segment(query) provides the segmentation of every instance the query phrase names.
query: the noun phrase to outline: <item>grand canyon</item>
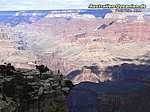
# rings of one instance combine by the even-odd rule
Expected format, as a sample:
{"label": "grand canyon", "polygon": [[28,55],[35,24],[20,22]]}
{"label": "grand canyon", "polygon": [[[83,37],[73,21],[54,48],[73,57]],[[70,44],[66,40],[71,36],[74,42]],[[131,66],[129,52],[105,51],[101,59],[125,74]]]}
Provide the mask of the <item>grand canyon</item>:
{"label": "grand canyon", "polygon": [[[70,112],[116,112],[115,110],[111,111],[104,111],[103,108],[97,110],[97,105],[101,105],[102,102],[97,103],[97,95],[99,99],[111,97],[111,92],[115,95],[114,91],[119,91],[119,93],[130,90],[134,93],[131,88],[136,88],[140,89],[141,86],[146,86],[143,84],[149,84],[148,80],[150,73],[150,22],[150,9],[136,10],[132,10],[128,12],[119,10],[111,9],[85,10],[69,9],[67,10],[23,11],[0,11],[0,64],[10,63],[17,68],[34,69],[36,65],[44,64],[54,72],[60,71],[64,77],[72,81],[74,85],[76,85],[67,98],[69,104]],[[124,111],[116,111],[119,112],[132,112],[132,109],[128,106],[131,109]],[[142,112],[142,107],[136,112]],[[145,93],[139,93],[137,97],[141,95]],[[132,96],[132,95],[127,98],[128,101]],[[143,81],[139,83],[139,79]],[[88,103],[84,105],[85,101]],[[116,88],[122,88],[117,90]],[[146,99],[149,99],[148,95]],[[142,105],[140,102],[138,105]],[[143,99],[140,100],[142,103]],[[148,110],[144,112],[149,112]]]}
{"label": "grand canyon", "polygon": [[[149,60],[148,54],[150,53],[149,48],[150,48],[149,43],[150,38],[149,36],[150,32],[149,29],[150,25],[149,22],[150,16],[144,12],[121,12],[113,10],[106,10],[106,14],[101,14],[102,11],[96,15],[93,11],[89,12],[85,10],[60,10],[56,11],[44,11],[46,12],[38,11],[30,11],[14,12],[6,14],[10,20],[6,21],[7,19],[1,21],[1,45],[1,61],[0,59],[1,64],[5,62],[9,62],[18,67],[33,68],[36,63],[41,64],[45,64],[49,67],[55,71],[59,69],[64,75],[68,74],[72,71],[79,69],[81,70],[83,66],[97,66],[101,69],[105,70],[105,68],[111,65],[115,65],[125,63],[145,64],[148,61],[141,61],[144,60]],[[102,76],[99,80],[106,80]],[[6,15],[2,13],[1,16]]]}

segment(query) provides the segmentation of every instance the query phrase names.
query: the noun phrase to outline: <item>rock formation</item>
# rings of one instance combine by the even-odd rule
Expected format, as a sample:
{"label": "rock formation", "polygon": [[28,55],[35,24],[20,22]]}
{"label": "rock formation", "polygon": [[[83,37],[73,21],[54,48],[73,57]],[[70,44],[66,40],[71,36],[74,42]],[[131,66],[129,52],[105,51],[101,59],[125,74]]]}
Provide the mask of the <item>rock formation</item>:
{"label": "rock formation", "polygon": [[85,67],[82,68],[82,70],[81,74],[80,74],[74,78],[73,83],[75,84],[79,84],[81,82],[94,82],[98,83],[99,82],[99,78],[96,74],[92,73],[91,69],[89,69],[89,68],[85,66]]}

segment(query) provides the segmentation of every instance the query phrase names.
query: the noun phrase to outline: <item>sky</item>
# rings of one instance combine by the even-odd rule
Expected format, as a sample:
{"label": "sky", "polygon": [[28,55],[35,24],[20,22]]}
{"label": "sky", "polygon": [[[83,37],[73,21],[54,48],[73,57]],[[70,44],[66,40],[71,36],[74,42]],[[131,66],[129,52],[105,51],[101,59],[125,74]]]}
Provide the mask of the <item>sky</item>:
{"label": "sky", "polygon": [[104,3],[109,4],[107,3],[112,4],[146,4],[149,9],[150,5],[150,0],[0,0],[0,11],[9,10],[43,10],[60,9],[87,9],[89,5],[89,4],[93,3],[91,4],[99,3],[97,4]]}

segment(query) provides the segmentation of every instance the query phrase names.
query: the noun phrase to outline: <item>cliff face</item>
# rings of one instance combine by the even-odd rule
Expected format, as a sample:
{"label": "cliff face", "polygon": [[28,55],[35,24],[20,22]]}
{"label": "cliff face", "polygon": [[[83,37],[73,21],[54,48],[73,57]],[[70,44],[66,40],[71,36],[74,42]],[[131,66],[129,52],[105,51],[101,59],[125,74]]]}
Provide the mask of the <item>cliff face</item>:
{"label": "cliff face", "polygon": [[10,26],[4,25],[1,24],[0,27],[0,49],[1,47],[0,56],[0,63],[2,64],[6,62],[7,63],[11,63],[17,67],[24,68],[22,67],[27,68],[33,68],[33,65],[29,65],[28,63],[33,62],[36,60],[36,56],[33,55],[32,51],[27,48],[27,43],[26,43],[24,38],[18,33],[15,32]]}
{"label": "cliff face", "polygon": [[[146,42],[150,40],[149,35],[148,37],[149,33],[149,29],[150,25],[147,23],[140,23],[136,22],[134,23],[123,23],[121,24],[117,23],[111,27],[105,30],[106,31],[101,31],[102,35],[104,36],[103,39],[111,40],[115,42],[127,42],[125,43],[132,42]],[[143,31],[144,33],[144,34],[142,33]]]}
{"label": "cliff face", "polygon": [[[1,87],[0,96],[0,110],[2,110],[2,112],[15,112],[13,111],[23,112],[68,112],[67,103],[66,105],[65,97],[69,92],[73,86],[72,82],[64,77],[58,73],[59,74],[56,74],[44,65],[40,66],[35,70],[36,69],[27,69],[15,68],[9,64],[7,65],[0,65],[0,78],[1,76],[0,83]],[[47,69],[45,70],[41,72],[41,69]],[[40,68],[43,67],[45,68]]]}
{"label": "cliff face", "polygon": [[[17,104],[13,101],[11,99],[8,99],[7,103],[6,101],[0,100],[0,110],[1,112],[14,112],[16,110],[17,107]],[[0,96],[1,99],[3,98]],[[0,94],[1,95],[1,94]]]}

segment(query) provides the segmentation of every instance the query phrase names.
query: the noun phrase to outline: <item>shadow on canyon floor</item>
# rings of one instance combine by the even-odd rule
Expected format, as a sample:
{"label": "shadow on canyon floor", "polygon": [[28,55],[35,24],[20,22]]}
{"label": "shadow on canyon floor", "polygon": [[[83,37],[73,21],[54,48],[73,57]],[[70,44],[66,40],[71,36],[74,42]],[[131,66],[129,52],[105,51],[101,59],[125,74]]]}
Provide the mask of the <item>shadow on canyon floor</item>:
{"label": "shadow on canyon floor", "polygon": [[141,112],[149,112],[150,110],[149,108],[150,104],[148,103],[150,99],[149,93],[150,91],[150,65],[144,64],[139,65],[133,64],[124,63],[120,65],[108,66],[104,72],[106,72],[106,76],[108,74],[112,76],[112,81],[100,82],[101,83],[86,82],[82,82],[76,85],[73,88],[67,98],[68,104],[70,111],[71,112],[134,112],[132,111]]}
{"label": "shadow on canyon floor", "polygon": [[118,65],[110,66],[106,68],[105,72],[107,73],[105,74],[110,74],[112,75],[112,79],[116,81],[117,80],[124,80],[128,81],[131,80],[136,81],[145,80],[150,78],[150,65],[146,64],[142,64],[138,65],[134,64],[122,63],[124,64]]}

